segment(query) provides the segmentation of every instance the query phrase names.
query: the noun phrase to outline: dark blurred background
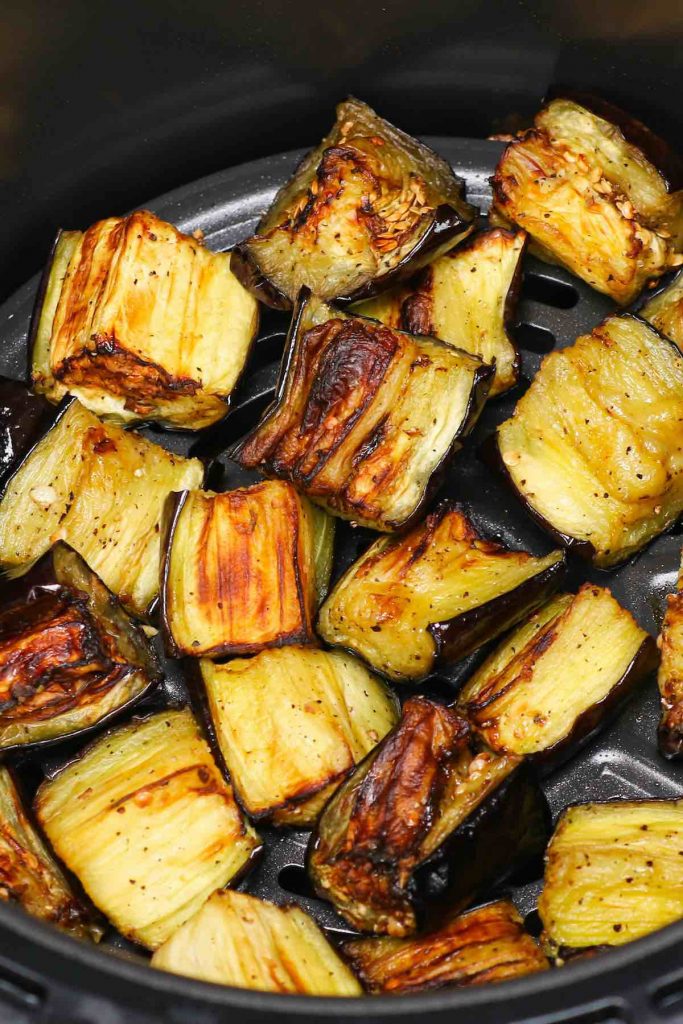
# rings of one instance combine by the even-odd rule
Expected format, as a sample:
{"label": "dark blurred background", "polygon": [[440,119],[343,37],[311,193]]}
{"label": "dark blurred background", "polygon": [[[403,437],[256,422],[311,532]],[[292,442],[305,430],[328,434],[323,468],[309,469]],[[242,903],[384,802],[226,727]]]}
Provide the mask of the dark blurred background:
{"label": "dark blurred background", "polygon": [[236,163],[317,140],[330,124],[334,102],[351,91],[413,133],[480,136],[517,125],[531,115],[548,85],[559,83],[591,88],[624,105],[677,144],[680,131],[683,76],[683,5],[680,0],[579,0],[575,3],[509,0],[261,0],[120,0],[116,3],[87,0],[5,0],[0,5],[0,185],[3,215],[0,236],[0,299],[39,268],[56,227],[83,227],[100,216],[123,211],[177,185]]}

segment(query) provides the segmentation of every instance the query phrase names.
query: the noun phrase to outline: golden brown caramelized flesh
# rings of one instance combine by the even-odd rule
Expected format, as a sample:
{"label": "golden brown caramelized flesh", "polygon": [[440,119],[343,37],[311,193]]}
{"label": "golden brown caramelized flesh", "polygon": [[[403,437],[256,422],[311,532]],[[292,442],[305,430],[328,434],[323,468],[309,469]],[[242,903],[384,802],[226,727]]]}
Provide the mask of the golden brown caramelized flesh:
{"label": "golden brown caramelized flesh", "polygon": [[326,800],[352,768],[367,755],[399,720],[398,702],[389,689],[352,656],[308,647],[286,647],[262,652],[251,659],[234,659],[222,665],[203,659],[201,669],[213,729],[240,802],[252,818],[271,817],[276,824],[312,825]]}
{"label": "golden brown caramelized flesh", "polygon": [[382,937],[353,940],[343,943],[343,952],[366,989],[372,993],[399,994],[448,987],[462,987],[503,981],[549,969],[548,961],[533,938],[525,932],[522,919],[513,904],[507,900],[500,900],[460,915],[451,914],[437,930],[402,939]]}
{"label": "golden brown caramelized flesh", "polygon": [[666,609],[660,635],[661,660],[658,678],[658,683],[661,696],[661,719],[659,724],[658,735],[660,752],[667,758],[678,759],[683,757],[683,559],[676,592],[668,596]]}
{"label": "golden brown caramelized flesh", "polygon": [[652,324],[660,333],[674,341],[683,353],[683,270],[677,273],[672,280],[663,287],[640,307],[638,311],[641,316]]}
{"label": "golden brown caramelized flesh", "polygon": [[277,196],[253,235],[238,246],[233,257],[233,270],[258,296],[269,304],[288,309],[303,285],[326,299],[342,298],[382,290],[398,272],[407,273],[464,238],[473,229],[475,209],[465,202],[462,182],[455,177],[449,165],[431,150],[382,119],[364,103],[351,98],[338,106],[336,123],[321,144],[311,152]]}
{"label": "golden brown caramelized flesh", "polygon": [[654,641],[606,589],[586,583],[575,596],[566,594],[553,598],[501,644],[466,683],[458,699],[458,706],[491,749],[511,754],[547,756],[581,741],[618,709],[635,686],[656,663]]}
{"label": "golden brown caramelized flesh", "polygon": [[172,500],[167,515],[166,548],[162,597],[162,610],[168,650],[173,654],[224,656],[257,652],[268,646],[310,642],[314,639],[312,622],[319,594],[327,582],[320,577],[329,571],[329,550],[333,541],[325,513],[314,507],[287,482],[267,481],[221,494],[199,491],[186,492]]}
{"label": "golden brown caramelized flesh", "polygon": [[373,543],[337,584],[321,608],[318,630],[326,642],[353,650],[377,670],[397,681],[416,680],[429,674],[440,661],[457,660],[507,629],[540,603],[558,583],[565,563],[559,550],[541,558],[508,549],[480,537],[468,519],[457,508],[443,504],[421,524],[399,538],[382,538]]}
{"label": "golden brown caramelized flesh", "polygon": [[124,936],[149,948],[156,949],[203,905],[210,893],[239,877],[259,846],[259,840],[237,807],[231,788],[225,783],[189,710],[168,710],[131,723],[102,737],[38,790],[35,805],[38,820],[62,862],[72,871],[94,903]]}
{"label": "golden brown caramelized flesh", "polygon": [[547,851],[544,884],[538,910],[544,926],[544,941],[552,954],[562,958],[573,951],[606,945],[621,945],[655,930],[683,917],[683,805],[682,801],[644,800],[639,802],[618,801],[602,804],[586,804],[569,807],[561,816]]}
{"label": "golden brown caramelized flesh", "polygon": [[495,374],[488,397],[493,397],[508,390],[517,383],[519,372],[519,353],[507,329],[514,316],[521,275],[522,256],[525,248],[526,232],[496,228],[477,234],[472,240],[432,262],[411,282],[356,305],[356,311],[390,326],[413,334],[432,335],[479,357],[487,364],[495,364]]}
{"label": "golden brown caramelized flesh", "polygon": [[461,439],[471,428],[481,410],[493,370],[475,357],[436,340],[414,337],[385,327],[367,318],[347,315],[307,295],[295,311],[284,368],[276,399],[255,429],[237,445],[232,455],[245,467],[258,468],[267,475],[284,478],[336,515],[387,532],[398,529],[414,516],[429,495],[446,460],[461,447]]}
{"label": "golden brown caramelized flesh", "polygon": [[631,315],[610,316],[589,334],[579,338],[575,344],[546,356],[532,384],[517,405],[512,417],[498,428],[498,447],[509,477],[528,509],[556,536],[592,556],[596,564],[606,568],[622,562],[675,522],[683,509],[683,354],[645,322]]}
{"label": "golden brown caramelized flesh", "polygon": [[665,178],[638,147],[626,138],[618,126],[572,100],[555,99],[535,117],[533,129],[522,133],[504,149],[493,180],[494,194],[493,218],[504,224],[513,223],[527,231],[535,243],[540,255],[562,264],[598,290],[624,305],[634,300],[648,280],[683,262],[683,192],[670,192]]}
{"label": "golden brown caramelized flesh", "polygon": [[0,899],[17,904],[30,914],[52,924],[77,937],[99,941],[102,931],[93,914],[74,893],[70,885],[28,817],[10,771],[3,765],[0,769]]}
{"label": "golden brown caramelized flesh", "polygon": [[206,903],[156,951],[152,959],[152,967],[219,984],[260,991],[326,996],[354,996],[362,994],[361,986],[312,919],[301,909],[293,905],[280,907],[246,894],[223,890],[214,893]]}
{"label": "golden brown caramelized flesh", "polygon": [[42,304],[35,314],[32,375],[34,388],[56,402],[68,393],[77,396],[86,407],[117,422],[154,421],[176,428],[200,429],[217,421],[227,413],[227,400],[243,369],[258,325],[258,304],[230,272],[230,254],[209,252],[195,237],[184,234],[146,210],[97,222],[85,232],[62,232],[57,239]]}
{"label": "golden brown caramelized flesh", "polygon": [[160,525],[166,497],[171,491],[200,486],[205,472],[200,460],[183,458],[113,424],[105,424],[74,399],[58,417],[53,426],[12,475],[0,500],[0,567],[11,576],[21,575],[57,541],[63,540],[73,547],[129,610],[144,616],[159,592]]}

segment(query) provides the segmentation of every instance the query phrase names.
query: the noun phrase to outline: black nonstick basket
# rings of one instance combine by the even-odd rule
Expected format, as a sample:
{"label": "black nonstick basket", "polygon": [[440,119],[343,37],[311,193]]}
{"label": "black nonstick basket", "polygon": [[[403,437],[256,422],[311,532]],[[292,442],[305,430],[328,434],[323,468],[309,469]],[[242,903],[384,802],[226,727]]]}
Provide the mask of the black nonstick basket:
{"label": "black nonstick basket", "polygon": [[[136,950],[112,932],[99,949],[76,941],[0,903],[0,1021],[21,1024],[213,1024],[220,1021],[388,1021],[397,1018],[477,1024],[646,1024],[683,1019],[683,922],[617,950],[553,971],[506,984],[412,996],[337,1000],[269,995],[209,985],[151,970]],[[480,458],[481,446],[497,424],[508,416],[547,351],[570,343],[612,310],[613,304],[564,271],[527,258],[516,332],[522,355],[522,382],[513,392],[488,404],[464,452],[457,457],[440,492],[463,503],[480,531],[509,545],[541,554],[550,549],[549,539],[529,518],[501,480]],[[658,691],[653,679],[638,694],[615,725],[543,782],[554,814],[574,800],[680,796],[683,768],[661,760],[655,749]],[[302,153],[289,152],[215,174],[149,203],[150,208],[185,231],[203,230],[208,247],[225,250],[249,232]],[[219,491],[254,479],[220,454],[255,421],[272,396],[288,321],[283,315],[268,312],[228,419],[200,438],[186,434],[150,433],[154,440],[178,452],[200,454],[212,460],[208,486]],[[633,561],[607,574],[570,558],[570,587],[588,578],[607,586],[648,631],[658,632],[666,594],[674,588],[682,539],[680,532],[660,537]],[[313,897],[303,865],[307,832],[265,829],[266,853],[242,886],[247,892],[281,903],[294,898],[333,935],[348,933],[348,928],[328,904]],[[465,180],[469,199],[486,212],[490,199],[489,179],[501,149],[500,142],[439,137],[427,140]],[[38,279],[31,280],[0,309],[0,372],[20,379],[26,375],[26,336]],[[340,573],[368,544],[370,532],[340,523],[334,573]],[[135,710],[151,710],[185,697],[185,682],[177,665],[166,661],[167,681]],[[430,678],[420,689],[448,701],[473,663],[472,658]],[[519,878],[507,889],[533,930],[540,878]],[[64,757],[64,746],[41,755],[24,755],[18,766],[24,778],[34,782]]]}

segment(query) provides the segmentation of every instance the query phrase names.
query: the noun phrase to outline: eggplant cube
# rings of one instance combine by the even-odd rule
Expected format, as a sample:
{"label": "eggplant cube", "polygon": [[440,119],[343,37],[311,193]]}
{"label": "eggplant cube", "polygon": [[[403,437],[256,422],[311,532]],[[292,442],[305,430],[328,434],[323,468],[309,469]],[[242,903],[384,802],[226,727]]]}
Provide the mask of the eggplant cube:
{"label": "eggplant cube", "polygon": [[401,994],[447,987],[464,987],[507,980],[549,969],[548,961],[533,938],[524,929],[522,918],[509,900],[500,900],[459,915],[450,914],[437,930],[409,938],[376,937],[352,940],[344,943],[343,952],[368,991],[375,994]]}
{"label": "eggplant cube", "polygon": [[602,104],[598,112],[570,99],[557,98],[542,109],[535,119],[533,128],[512,141],[502,154],[493,181],[494,199],[493,218],[504,224],[514,223],[528,232],[542,257],[564,265],[590,285],[623,305],[633,301],[646,282],[683,263],[683,193],[679,168],[674,190],[660,168],[663,145],[620,111]]}
{"label": "eggplant cube", "polygon": [[466,517],[455,507],[443,502],[424,522],[399,538],[381,538],[374,542],[340,580],[321,608],[317,631],[329,643],[353,650],[378,671],[396,681],[414,681],[429,675],[439,664],[460,659],[512,626],[542,602],[556,588],[564,573],[564,556],[559,550],[541,558],[511,550],[481,538]]}
{"label": "eggplant cube", "polygon": [[279,907],[243,893],[219,891],[212,895],[200,910],[171,936],[152,958],[152,967],[202,980],[251,990],[324,996],[355,996],[363,993],[358,981],[327,940],[317,924],[301,909],[292,905]]}
{"label": "eggplant cube", "polygon": [[255,653],[269,646],[305,643],[314,639],[312,622],[320,593],[325,589],[330,568],[333,537],[330,518],[298,494],[290,484],[278,481],[268,481],[220,494],[199,491],[185,492],[170,498],[164,533],[165,556],[162,585],[162,614],[167,650],[171,656],[220,657]]}
{"label": "eggplant cube", "polygon": [[214,890],[237,880],[259,847],[258,837],[240,813],[231,790],[222,777],[189,710],[169,710],[129,724],[95,741],[81,756],[40,787],[34,803],[38,819],[60,859],[75,874],[92,900],[124,936],[154,950],[201,907]]}
{"label": "eggplant cube", "polygon": [[0,749],[48,743],[92,729],[141,698],[162,677],[158,661],[141,628],[131,620],[120,604],[75,551],[60,543],[23,577],[0,583],[0,596],[9,603],[0,612]]}
{"label": "eggplant cube", "polygon": [[544,928],[543,941],[550,954],[562,960],[577,951],[624,944],[658,929],[683,917],[683,801],[643,800],[578,805],[567,808],[560,817],[547,851],[544,883],[538,908]]}
{"label": "eggplant cube", "polygon": [[200,460],[183,458],[113,424],[104,424],[75,399],[58,410],[51,428],[15,468],[0,497],[0,569],[12,577],[23,574],[60,539],[72,546],[129,611],[146,616],[159,591],[160,525],[166,498],[170,491],[201,486],[205,470]]}
{"label": "eggplant cube", "polygon": [[271,817],[276,824],[313,825],[321,808],[344,776],[371,750],[399,720],[398,704],[390,690],[355,659],[339,652],[328,652],[309,647],[289,647],[264,651],[250,659],[236,659],[221,665],[203,659],[201,668],[213,729],[240,802],[252,818]]}
{"label": "eggplant cube", "polygon": [[683,269],[667,281],[638,308],[639,315],[652,324],[660,333],[674,341],[678,347],[683,353]]}
{"label": "eggplant cube", "polygon": [[362,317],[347,315],[304,293],[294,315],[276,398],[257,427],[232,450],[231,454],[243,467],[260,469],[265,475],[289,479],[297,488],[336,515],[387,533],[395,531],[411,520],[430,497],[449,458],[462,446],[462,439],[475,423],[485,400],[493,370],[475,357],[437,340],[407,335]]}
{"label": "eggplant cube", "polygon": [[642,319],[629,315],[611,316],[571,346],[547,355],[532,384],[517,405],[512,417],[498,427],[497,442],[504,469],[527,509],[555,538],[605,569],[624,561],[676,521],[683,508],[683,354]]}
{"label": "eggplant cube", "polygon": [[506,391],[517,383],[519,375],[519,353],[508,329],[514,318],[522,273],[522,258],[526,243],[526,232],[496,228],[479,233],[465,244],[442,256],[426,267],[411,282],[357,305],[355,311],[390,326],[413,334],[434,336],[481,358],[485,364],[495,364],[495,374],[489,393],[489,399]]}
{"label": "eggplant cube", "polygon": [[400,723],[343,783],[326,806],[312,836],[308,854],[308,871],[317,893],[332,902],[345,919],[356,929],[399,937],[415,933],[420,919],[449,906],[455,911],[467,905],[484,887],[498,882],[521,865],[540,854],[549,834],[549,809],[533,773],[519,758],[487,752],[471,741],[469,724],[452,709],[419,696],[406,701]]}
{"label": "eggplant cube", "polygon": [[0,900],[18,904],[28,913],[52,924],[76,937],[99,942],[103,931],[93,913],[77,896],[29,818],[10,770],[0,765]]}
{"label": "eggplant cube", "polygon": [[337,107],[337,121],[322,143],[307,156],[278,194],[257,228],[257,233],[237,246],[233,254],[232,269],[257,297],[271,306],[288,309],[303,285],[326,299],[358,298],[382,290],[466,237],[474,226],[476,210],[465,201],[463,185],[447,163],[430,149],[394,127],[361,102],[351,98]]}
{"label": "eggplant cube", "polygon": [[683,552],[677,592],[667,596],[667,605],[660,635],[661,660],[658,678],[658,683],[661,696],[661,718],[658,730],[659,752],[668,759],[683,759]]}
{"label": "eggplant cube", "polygon": [[125,217],[114,217],[98,222],[85,231],[60,232],[46,270],[32,325],[32,379],[34,388],[56,403],[67,394],[75,395],[88,409],[117,422],[153,421],[172,428],[201,429],[226,416],[230,395],[243,369],[258,325],[258,304],[231,273],[229,253],[212,253],[193,237],[180,232],[148,211],[137,211]]}
{"label": "eggplant cube", "polygon": [[461,690],[457,705],[489,748],[504,753],[556,761],[607,723],[623,705],[635,688],[655,667],[657,659],[655,640],[637,625],[630,613],[619,605],[608,590],[586,583],[577,594],[556,596],[509,636],[488,658]]}

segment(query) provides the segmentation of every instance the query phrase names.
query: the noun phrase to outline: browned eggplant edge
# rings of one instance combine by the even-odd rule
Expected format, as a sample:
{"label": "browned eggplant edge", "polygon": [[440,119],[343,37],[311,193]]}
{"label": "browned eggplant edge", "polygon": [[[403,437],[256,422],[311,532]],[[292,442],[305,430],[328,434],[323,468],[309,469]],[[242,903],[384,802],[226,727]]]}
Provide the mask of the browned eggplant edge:
{"label": "browned eggplant edge", "polygon": [[[654,288],[645,288],[629,308],[628,312],[632,313],[640,319],[645,319],[650,326],[661,334],[662,332],[657,328],[646,318],[642,314],[643,309],[648,305],[650,301],[660,296],[677,283],[679,279],[683,278],[683,267],[673,270],[658,279]],[[668,336],[662,335],[669,340]]]}
{"label": "browned eggplant edge", "polygon": [[[118,707],[113,709],[90,726],[68,732],[52,738],[28,743],[18,743],[0,747],[2,755],[22,752],[31,752],[51,747],[61,742],[88,738],[103,728],[112,725],[146,697],[163,680],[163,672],[155,650],[137,622],[123,607],[117,596],[107,589],[103,582],[98,580],[108,593],[109,599],[129,620],[129,630],[144,642],[141,646],[145,651],[147,663],[143,669],[149,674],[148,682],[139,692]],[[52,567],[53,547],[23,576],[13,580],[0,577],[0,605],[4,606],[22,600],[29,600],[35,591],[49,591],[62,584],[57,584]],[[81,556],[65,542],[58,542],[64,547],[73,551],[92,576],[97,576]]]}
{"label": "browned eggplant edge", "polygon": [[0,376],[0,413],[4,422],[0,422],[0,439],[2,439],[2,451],[0,451],[0,490],[4,490],[5,484],[14,473],[16,465],[23,460],[30,450],[35,446],[36,438],[40,438],[54,423],[55,407],[43,396],[33,394],[24,382]]}

